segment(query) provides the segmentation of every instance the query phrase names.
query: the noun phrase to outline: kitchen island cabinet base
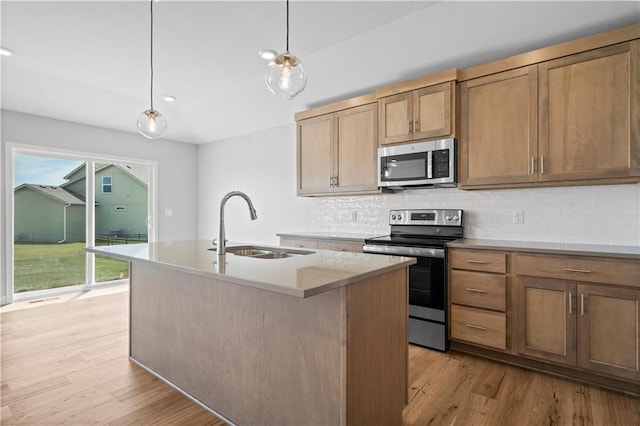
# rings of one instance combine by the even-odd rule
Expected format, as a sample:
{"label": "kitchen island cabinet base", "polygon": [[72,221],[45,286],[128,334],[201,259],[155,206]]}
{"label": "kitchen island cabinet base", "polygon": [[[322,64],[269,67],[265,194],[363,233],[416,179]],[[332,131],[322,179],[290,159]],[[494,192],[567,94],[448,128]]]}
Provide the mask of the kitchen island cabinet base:
{"label": "kitchen island cabinet base", "polygon": [[403,268],[307,298],[301,298],[229,283],[222,280],[190,274],[142,262],[131,262],[130,320],[130,357],[202,404],[236,424],[333,424],[402,424],[402,413],[407,397],[407,269]]}

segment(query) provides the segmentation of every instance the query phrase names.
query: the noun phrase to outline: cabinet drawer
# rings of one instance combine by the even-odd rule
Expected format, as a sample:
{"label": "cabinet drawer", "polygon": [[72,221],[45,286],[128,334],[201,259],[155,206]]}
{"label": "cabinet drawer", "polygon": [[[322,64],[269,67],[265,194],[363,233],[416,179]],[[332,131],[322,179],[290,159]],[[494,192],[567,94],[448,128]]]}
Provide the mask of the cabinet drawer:
{"label": "cabinet drawer", "polygon": [[506,308],[506,277],[503,275],[453,270],[452,269],[450,278],[451,298],[451,302],[455,304],[471,306],[475,307],[495,310],[505,312]]}
{"label": "cabinet drawer", "polygon": [[339,251],[358,252],[362,252],[363,243],[361,241],[360,243],[351,241],[317,241],[317,248],[319,249]]}
{"label": "cabinet drawer", "polygon": [[457,269],[498,273],[506,273],[506,254],[504,253],[476,250],[461,250],[455,249],[450,251],[450,263],[452,268]]}
{"label": "cabinet drawer", "polygon": [[310,248],[318,248],[318,244],[317,240],[303,239],[297,239],[281,237],[280,240],[280,245],[289,247]]}
{"label": "cabinet drawer", "polygon": [[506,314],[455,305],[451,305],[451,339],[461,340],[495,348],[505,350],[506,348]]}
{"label": "cabinet drawer", "polygon": [[631,286],[640,288],[640,262],[615,260],[609,260],[601,258],[583,258],[559,256],[529,255],[515,254],[514,259],[514,270],[516,274],[523,275],[561,279],[573,281],[602,283]]}

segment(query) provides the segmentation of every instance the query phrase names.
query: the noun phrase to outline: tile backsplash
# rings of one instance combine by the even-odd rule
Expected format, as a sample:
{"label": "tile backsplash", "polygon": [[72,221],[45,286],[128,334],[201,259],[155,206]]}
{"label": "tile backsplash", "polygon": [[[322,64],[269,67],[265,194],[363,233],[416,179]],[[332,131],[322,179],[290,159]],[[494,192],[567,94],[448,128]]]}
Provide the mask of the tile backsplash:
{"label": "tile backsplash", "polygon": [[[383,235],[389,232],[388,219],[389,209],[450,208],[464,210],[465,235],[469,238],[478,238],[508,240],[640,246],[640,184],[579,187],[463,191],[456,189],[421,189],[369,196],[328,197],[316,199],[317,209],[314,226],[319,230],[334,232],[351,232]],[[513,211],[524,211],[524,224],[513,224]]]}

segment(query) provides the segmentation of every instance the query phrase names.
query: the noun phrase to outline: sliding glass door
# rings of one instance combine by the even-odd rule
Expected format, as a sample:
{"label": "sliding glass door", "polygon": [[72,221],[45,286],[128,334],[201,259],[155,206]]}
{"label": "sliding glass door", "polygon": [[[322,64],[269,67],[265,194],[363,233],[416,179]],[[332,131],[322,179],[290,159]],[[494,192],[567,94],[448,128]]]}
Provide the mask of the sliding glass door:
{"label": "sliding glass door", "polygon": [[117,160],[17,148],[12,151],[13,177],[12,196],[13,230],[12,260],[13,295],[18,298],[28,297],[75,286],[87,288],[102,283],[126,282],[129,277],[128,262],[93,255],[84,251],[84,246],[145,243],[153,239],[154,187],[155,163]]}
{"label": "sliding glass door", "polygon": [[[149,201],[149,186],[151,174],[151,167],[141,164],[115,163],[95,163],[95,236],[95,245],[114,245],[144,243],[148,241]],[[95,256],[95,282],[102,282],[129,278],[128,262],[117,260],[110,258]]]}
{"label": "sliding glass door", "polygon": [[74,192],[65,186],[66,182],[65,176],[72,170],[85,170],[85,163],[78,160],[40,156],[16,154],[14,160],[14,187],[13,191],[14,221],[14,266],[14,293],[20,293],[76,285],[86,284],[84,247],[86,242],[85,228],[86,206],[84,192]]}

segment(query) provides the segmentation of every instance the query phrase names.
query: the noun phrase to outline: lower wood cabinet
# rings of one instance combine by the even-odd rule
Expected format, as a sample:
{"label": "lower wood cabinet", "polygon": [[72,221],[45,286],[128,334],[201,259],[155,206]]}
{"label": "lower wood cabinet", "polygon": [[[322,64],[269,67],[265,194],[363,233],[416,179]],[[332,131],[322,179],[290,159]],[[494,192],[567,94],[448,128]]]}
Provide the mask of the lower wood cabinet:
{"label": "lower wood cabinet", "polygon": [[570,365],[575,365],[576,360],[575,319],[575,284],[565,281],[531,277],[517,277],[517,309],[518,313],[517,328],[517,349],[519,354]]}
{"label": "lower wood cabinet", "polygon": [[451,250],[449,254],[449,297],[451,301],[450,310],[450,338],[499,350],[506,350],[508,345],[507,332],[507,308],[506,263],[507,255],[503,252],[494,252],[483,250]]}
{"label": "lower wood cabinet", "polygon": [[639,350],[640,344],[640,325],[639,318],[640,290],[607,285],[584,284],[561,280],[529,277],[517,277],[518,336],[517,345],[519,354],[586,369],[592,371],[627,379],[640,380]]}
{"label": "lower wood cabinet", "polygon": [[640,263],[638,259],[536,252],[527,252],[519,248],[513,251],[471,249],[449,248],[449,303],[451,347],[540,370],[546,370],[583,380],[640,394]]}
{"label": "lower wood cabinet", "polygon": [[479,344],[503,350],[506,349],[506,317],[504,313],[496,312],[456,305],[451,306],[451,338]]}
{"label": "lower wood cabinet", "polygon": [[331,239],[316,239],[298,238],[280,237],[280,245],[284,246],[304,248],[315,249],[339,251],[358,252],[362,252],[363,242]]}

